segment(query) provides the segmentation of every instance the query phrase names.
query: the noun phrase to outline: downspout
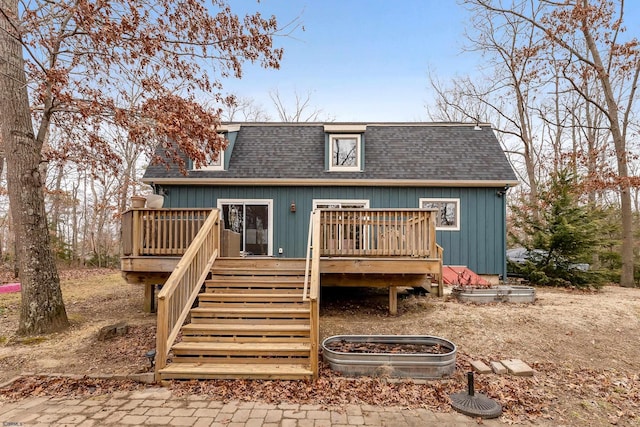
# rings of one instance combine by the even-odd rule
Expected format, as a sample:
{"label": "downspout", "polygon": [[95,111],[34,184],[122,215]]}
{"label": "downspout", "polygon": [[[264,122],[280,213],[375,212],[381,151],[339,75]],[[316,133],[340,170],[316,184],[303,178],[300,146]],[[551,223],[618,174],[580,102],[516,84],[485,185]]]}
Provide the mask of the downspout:
{"label": "downspout", "polygon": [[506,283],[507,281],[507,258],[506,254],[507,248],[507,205],[506,201],[509,188],[508,184],[504,187],[504,192],[502,196],[502,209],[503,213],[502,230],[502,246],[503,262],[502,271],[503,282]]}

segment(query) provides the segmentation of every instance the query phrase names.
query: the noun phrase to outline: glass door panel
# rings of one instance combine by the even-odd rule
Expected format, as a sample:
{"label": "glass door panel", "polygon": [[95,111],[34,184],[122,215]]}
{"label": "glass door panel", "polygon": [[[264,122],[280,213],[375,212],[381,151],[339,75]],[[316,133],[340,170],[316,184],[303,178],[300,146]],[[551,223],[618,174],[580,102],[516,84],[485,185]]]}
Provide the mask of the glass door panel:
{"label": "glass door panel", "polygon": [[226,231],[224,232],[223,241],[226,242],[223,252],[223,256],[238,256],[244,251],[244,247],[243,243],[244,239],[244,204],[224,204],[221,206],[224,228]]}
{"label": "glass door panel", "polygon": [[257,205],[245,204],[245,224],[244,237],[245,243],[244,250],[247,255],[268,255],[268,237],[269,233],[268,226],[268,206],[264,205]]}
{"label": "glass door panel", "polygon": [[224,229],[227,230],[225,236],[228,240],[229,249],[228,253],[232,256],[236,253],[240,255],[251,255],[266,256],[270,255],[270,232],[269,227],[270,221],[270,207],[268,203],[243,202],[243,201],[225,203],[224,201],[218,205],[222,212]]}

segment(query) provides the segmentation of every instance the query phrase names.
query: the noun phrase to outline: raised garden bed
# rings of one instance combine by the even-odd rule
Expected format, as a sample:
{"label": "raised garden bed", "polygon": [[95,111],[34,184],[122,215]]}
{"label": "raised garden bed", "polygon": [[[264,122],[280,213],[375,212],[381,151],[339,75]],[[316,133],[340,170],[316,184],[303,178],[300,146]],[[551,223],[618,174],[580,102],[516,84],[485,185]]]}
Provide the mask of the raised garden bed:
{"label": "raised garden bed", "polygon": [[437,379],[450,376],[455,371],[456,347],[452,342],[442,338],[432,336],[412,335],[339,335],[326,338],[322,344],[323,359],[329,364],[331,368],[348,376],[369,376],[404,377],[430,379]]}
{"label": "raised garden bed", "polygon": [[462,302],[483,303],[503,302],[516,303],[533,303],[535,300],[535,289],[527,286],[505,286],[477,287],[472,287],[462,286],[453,288],[452,295]]}

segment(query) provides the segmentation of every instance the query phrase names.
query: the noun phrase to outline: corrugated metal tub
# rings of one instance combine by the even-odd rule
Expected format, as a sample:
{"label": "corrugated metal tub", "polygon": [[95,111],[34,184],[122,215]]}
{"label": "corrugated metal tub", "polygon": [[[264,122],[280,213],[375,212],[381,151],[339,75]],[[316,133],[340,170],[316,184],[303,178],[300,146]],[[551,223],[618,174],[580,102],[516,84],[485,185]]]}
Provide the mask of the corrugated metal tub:
{"label": "corrugated metal tub", "polygon": [[482,303],[500,302],[523,303],[533,303],[535,300],[535,289],[527,286],[497,286],[488,288],[454,288],[451,293],[459,300],[463,302]]}
{"label": "corrugated metal tub", "polygon": [[[457,349],[454,343],[440,337],[417,335],[339,335],[326,338],[322,344],[323,359],[329,364],[331,368],[348,376],[375,376],[438,379],[452,375],[455,371],[456,353]],[[348,343],[359,343],[388,344],[400,346],[406,344],[438,347],[439,351],[433,354],[427,353],[372,353],[351,351],[347,352],[335,351],[328,347],[341,341]]]}

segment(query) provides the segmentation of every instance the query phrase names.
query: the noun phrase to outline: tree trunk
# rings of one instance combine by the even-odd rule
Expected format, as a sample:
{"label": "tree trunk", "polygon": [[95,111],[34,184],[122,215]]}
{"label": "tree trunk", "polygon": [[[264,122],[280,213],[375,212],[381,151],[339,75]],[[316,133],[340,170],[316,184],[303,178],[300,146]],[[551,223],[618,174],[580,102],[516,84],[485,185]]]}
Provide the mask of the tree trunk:
{"label": "tree trunk", "polygon": [[[78,248],[79,230],[79,218],[78,207],[79,203],[74,202],[72,205],[71,235],[72,257],[73,265],[78,267],[82,265],[82,262],[80,257]],[[72,198],[75,202],[78,199],[79,178],[77,183],[75,183],[72,190]]]}
{"label": "tree trunk", "polygon": [[68,321],[60,287],[59,277],[50,244],[50,238],[46,219],[42,176],[40,170],[42,141],[35,138],[31,117],[24,67],[22,45],[14,28],[19,28],[16,22],[8,22],[18,16],[18,0],[0,0],[0,8],[4,12],[0,17],[0,98],[0,123],[7,163],[7,179],[10,205],[15,229],[19,275],[22,285],[22,306],[18,333],[25,335],[47,333],[67,328]]}
{"label": "tree trunk", "polygon": [[620,117],[618,112],[620,104],[616,101],[609,74],[602,60],[597,46],[590,32],[588,24],[584,19],[582,29],[587,47],[592,56],[597,74],[597,78],[600,82],[604,97],[612,137],[615,149],[618,172],[622,223],[622,267],[620,285],[624,287],[634,287],[634,263],[633,240],[633,216],[630,189],[626,140],[626,131],[621,128],[627,124],[620,125]]}
{"label": "tree trunk", "polygon": [[61,229],[60,228],[61,205],[62,201],[61,195],[62,191],[62,181],[65,172],[63,162],[56,166],[56,173],[55,188],[52,196],[50,199],[51,204],[49,222],[51,229],[58,237],[60,244],[64,244],[64,237]]}

